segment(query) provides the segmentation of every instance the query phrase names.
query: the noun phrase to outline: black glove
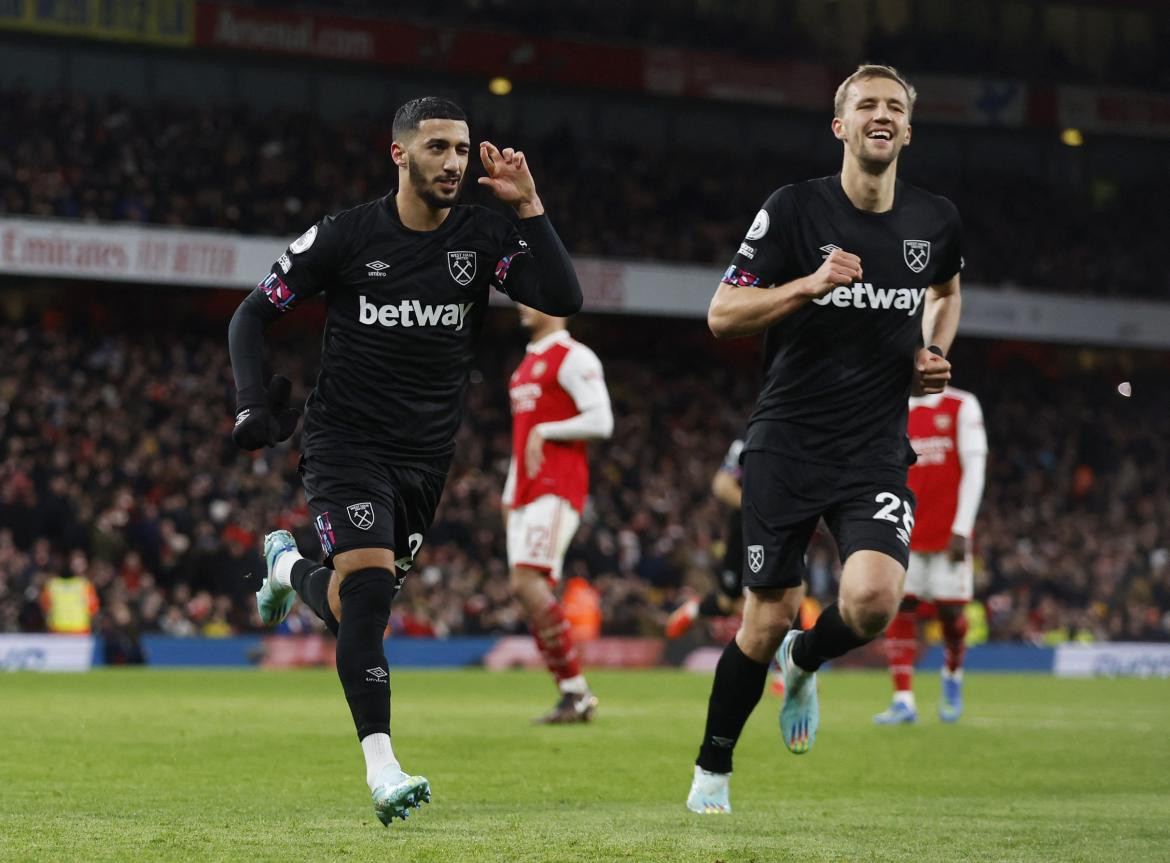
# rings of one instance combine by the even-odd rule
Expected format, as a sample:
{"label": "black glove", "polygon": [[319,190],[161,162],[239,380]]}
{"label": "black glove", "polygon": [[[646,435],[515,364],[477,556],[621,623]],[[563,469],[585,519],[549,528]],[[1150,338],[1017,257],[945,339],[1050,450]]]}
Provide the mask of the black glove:
{"label": "black glove", "polygon": [[256,450],[266,446],[272,446],[291,437],[295,430],[301,413],[300,409],[288,408],[292,382],[280,375],[274,375],[270,381],[266,392],[262,394],[255,404],[245,405],[241,396],[241,405],[237,411],[232,436],[238,446],[246,450]]}

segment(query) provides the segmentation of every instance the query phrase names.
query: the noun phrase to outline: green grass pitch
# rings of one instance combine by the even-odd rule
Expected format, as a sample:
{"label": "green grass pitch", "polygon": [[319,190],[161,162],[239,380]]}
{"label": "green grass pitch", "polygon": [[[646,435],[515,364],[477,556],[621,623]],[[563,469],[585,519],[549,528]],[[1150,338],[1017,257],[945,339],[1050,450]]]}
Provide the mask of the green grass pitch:
{"label": "green grass pitch", "polygon": [[821,676],[822,727],[813,752],[799,758],[784,751],[776,726],[777,699],[767,693],[748,724],[737,752],[730,816],[695,816],[684,807],[711,678],[677,671],[590,673],[602,706],[592,726],[534,727],[528,721],[552,703],[552,686],[542,674],[465,671],[393,673],[395,749],[407,770],[429,776],[433,803],[386,830],[373,816],[348,711],[332,672],[101,670],[85,675],[11,674],[0,676],[0,860],[493,861],[955,861],[1170,861],[1170,682],[1150,680],[1063,680],[1040,676],[968,675],[967,714],[957,726],[944,726],[934,717],[939,683],[934,675],[919,675],[920,722],[917,727],[877,728],[869,719],[890,697],[884,674],[831,672]]}

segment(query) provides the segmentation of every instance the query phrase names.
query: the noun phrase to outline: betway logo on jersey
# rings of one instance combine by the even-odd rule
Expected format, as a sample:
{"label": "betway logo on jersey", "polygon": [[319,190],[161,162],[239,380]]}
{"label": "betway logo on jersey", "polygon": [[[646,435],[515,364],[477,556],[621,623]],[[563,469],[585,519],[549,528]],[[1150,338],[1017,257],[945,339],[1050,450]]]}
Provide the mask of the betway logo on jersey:
{"label": "betway logo on jersey", "polygon": [[822,306],[832,305],[843,308],[849,307],[862,308],[906,310],[908,316],[913,316],[921,306],[926,289],[891,288],[885,289],[876,289],[872,283],[855,283],[850,286],[838,286],[824,296],[811,301]]}
{"label": "betway logo on jersey", "polygon": [[386,327],[444,326],[451,327],[458,331],[463,328],[466,316],[474,304],[470,302],[459,304],[423,304],[417,300],[406,300],[380,306],[368,301],[365,295],[359,295],[359,323],[366,325],[379,324]]}

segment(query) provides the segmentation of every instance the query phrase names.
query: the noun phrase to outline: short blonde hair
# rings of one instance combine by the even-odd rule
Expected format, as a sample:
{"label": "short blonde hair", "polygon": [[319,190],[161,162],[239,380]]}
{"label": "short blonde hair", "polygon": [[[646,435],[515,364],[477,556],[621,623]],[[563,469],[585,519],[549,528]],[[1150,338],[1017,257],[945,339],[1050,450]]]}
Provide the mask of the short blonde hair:
{"label": "short blonde hair", "polygon": [[907,115],[912,114],[917,97],[917,90],[892,66],[875,64],[862,64],[840,84],[836,91],[834,99],[834,116],[840,118],[844,111],[848,88],[853,84],[863,80],[874,78],[885,78],[895,81],[903,87],[906,92],[908,101]]}

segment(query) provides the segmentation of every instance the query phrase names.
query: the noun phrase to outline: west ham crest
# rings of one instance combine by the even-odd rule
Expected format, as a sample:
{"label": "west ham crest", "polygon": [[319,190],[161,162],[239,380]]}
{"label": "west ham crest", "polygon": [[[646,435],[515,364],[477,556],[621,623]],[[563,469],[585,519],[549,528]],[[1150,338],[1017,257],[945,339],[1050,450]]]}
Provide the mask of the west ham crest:
{"label": "west ham crest", "polygon": [[448,266],[450,274],[457,283],[463,286],[469,285],[473,280],[476,274],[476,254],[471,251],[450,251],[447,253],[448,259]]}
{"label": "west ham crest", "polygon": [[762,545],[750,545],[747,547],[748,557],[748,563],[749,567],[753,573],[759,573],[762,568],[764,561],[764,550]]}
{"label": "west ham crest", "polygon": [[903,248],[905,264],[915,273],[921,273],[929,263],[931,245],[930,241],[916,240],[904,240]]}
{"label": "west ham crest", "polygon": [[374,511],[370,502],[362,502],[347,506],[347,513],[352,524],[357,528],[363,530],[368,530],[373,526],[375,516]]}

